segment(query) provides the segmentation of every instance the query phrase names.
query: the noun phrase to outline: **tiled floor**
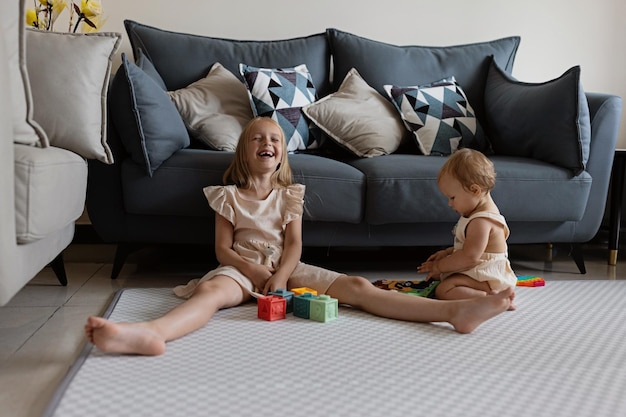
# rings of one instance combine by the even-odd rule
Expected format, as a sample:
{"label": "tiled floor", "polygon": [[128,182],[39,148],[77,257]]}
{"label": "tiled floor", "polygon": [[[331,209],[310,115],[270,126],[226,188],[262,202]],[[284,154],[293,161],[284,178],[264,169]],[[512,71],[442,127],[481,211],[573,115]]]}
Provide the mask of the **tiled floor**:
{"label": "tiled floor", "polygon": [[[84,244],[70,246],[65,254],[69,285],[61,287],[50,269],[46,268],[35,278],[6,306],[0,308],[0,417],[36,417],[40,416],[58,385],[86,342],[83,332],[83,325],[87,316],[101,314],[117,289],[128,287],[171,287],[197,277],[215,265],[214,257],[209,248],[147,248],[132,255],[116,280],[110,280],[114,247],[107,245]],[[514,269],[519,274],[540,276],[548,280],[609,279],[626,279],[626,260],[619,261],[617,266],[608,266],[606,243],[597,242],[585,248],[587,275],[581,275],[567,253],[567,247],[556,245],[551,252],[546,245],[510,246],[510,255]],[[424,260],[430,249],[393,249],[351,251],[334,249],[305,250],[304,261],[349,273],[362,275],[373,280],[382,278],[417,279],[415,266]],[[623,259],[626,251],[622,248]]]}

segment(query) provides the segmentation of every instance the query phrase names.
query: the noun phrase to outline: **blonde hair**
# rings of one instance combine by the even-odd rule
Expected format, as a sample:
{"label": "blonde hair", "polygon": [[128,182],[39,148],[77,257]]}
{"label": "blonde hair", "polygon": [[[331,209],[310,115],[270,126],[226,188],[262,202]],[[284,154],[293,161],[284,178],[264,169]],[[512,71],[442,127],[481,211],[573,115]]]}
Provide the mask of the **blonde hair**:
{"label": "blonde hair", "polygon": [[441,168],[438,175],[438,182],[443,176],[448,175],[460,182],[464,189],[469,190],[472,184],[476,184],[484,191],[489,192],[495,187],[496,175],[493,164],[485,155],[478,151],[468,148],[464,148],[458,150],[451,155]]}
{"label": "blonde hair", "polygon": [[289,164],[288,155],[284,131],[276,121],[268,117],[255,117],[245,126],[239,138],[234,157],[230,165],[226,170],[223,176],[223,180],[224,184],[234,184],[238,187],[245,188],[251,188],[250,173],[247,161],[247,152],[249,143],[256,133],[256,126],[263,122],[268,122],[274,124],[280,132],[282,148],[282,153],[281,160],[277,169],[271,178],[272,186],[287,186],[292,184],[292,171]]}

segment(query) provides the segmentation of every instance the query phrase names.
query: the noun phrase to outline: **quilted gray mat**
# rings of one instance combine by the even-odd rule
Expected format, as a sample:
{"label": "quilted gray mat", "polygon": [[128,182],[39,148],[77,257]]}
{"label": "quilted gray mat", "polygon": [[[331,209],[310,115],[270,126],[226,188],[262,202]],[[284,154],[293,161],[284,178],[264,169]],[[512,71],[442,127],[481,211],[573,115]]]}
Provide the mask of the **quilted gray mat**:
{"label": "quilted gray mat", "polygon": [[[414,324],[379,318],[341,306],[337,322],[319,323],[289,316],[286,320],[268,322],[257,319],[255,304],[219,311],[208,326],[168,345],[166,354],[160,357],[106,355],[88,347],[60,387],[44,415],[58,417],[109,416],[398,416],[461,417],[516,416],[626,416],[626,281],[548,281],[545,287],[517,289],[518,311],[503,313],[467,336],[455,333],[446,325]],[[118,294],[109,314],[114,321],[136,321],[157,317],[180,302],[168,289],[127,289]]]}

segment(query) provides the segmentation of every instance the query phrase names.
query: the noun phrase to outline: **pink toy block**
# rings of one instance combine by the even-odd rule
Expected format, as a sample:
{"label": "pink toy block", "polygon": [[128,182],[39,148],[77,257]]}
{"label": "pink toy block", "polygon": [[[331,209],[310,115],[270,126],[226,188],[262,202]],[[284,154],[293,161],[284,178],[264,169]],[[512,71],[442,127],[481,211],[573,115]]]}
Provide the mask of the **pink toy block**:
{"label": "pink toy block", "polygon": [[284,319],[286,318],[286,300],[283,298],[278,296],[270,295],[271,296],[262,297],[257,299],[258,309],[258,318],[269,321]]}

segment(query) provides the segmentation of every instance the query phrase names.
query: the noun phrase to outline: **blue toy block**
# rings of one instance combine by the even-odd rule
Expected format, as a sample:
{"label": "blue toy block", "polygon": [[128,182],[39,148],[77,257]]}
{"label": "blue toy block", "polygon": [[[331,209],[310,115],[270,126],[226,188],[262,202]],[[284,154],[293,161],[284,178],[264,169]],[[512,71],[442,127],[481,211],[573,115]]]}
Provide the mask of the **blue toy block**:
{"label": "blue toy block", "polygon": [[338,300],[331,297],[327,295],[321,295],[316,298],[310,300],[310,319],[321,322],[326,322],[338,319]]}
{"label": "blue toy block", "polygon": [[311,300],[318,297],[310,293],[303,293],[305,294],[295,296],[294,299],[293,312],[294,316],[302,318],[309,319],[310,313],[310,306]]}
{"label": "blue toy block", "polygon": [[286,290],[281,288],[274,291],[268,292],[268,295],[271,295],[278,296],[285,299],[286,301],[286,313],[288,314],[293,312],[293,305],[294,293],[291,291]]}

